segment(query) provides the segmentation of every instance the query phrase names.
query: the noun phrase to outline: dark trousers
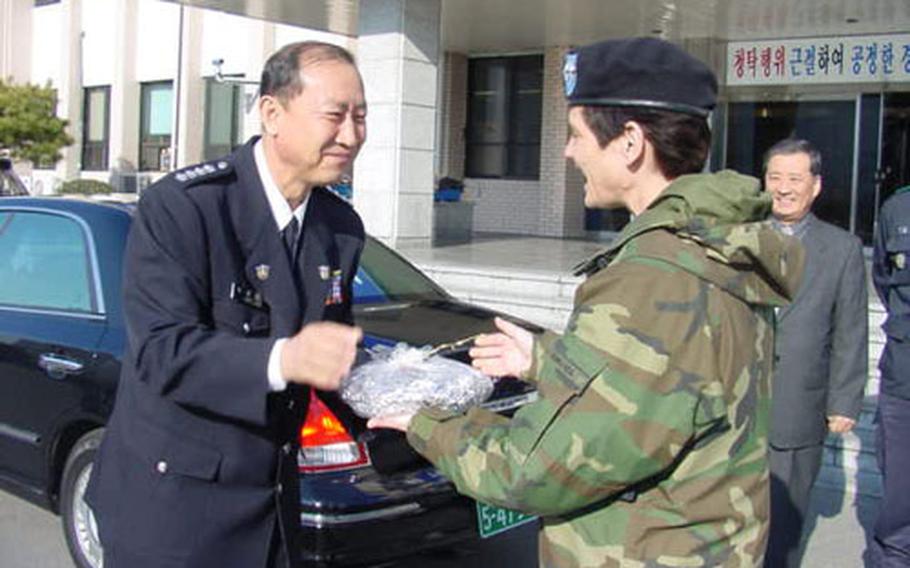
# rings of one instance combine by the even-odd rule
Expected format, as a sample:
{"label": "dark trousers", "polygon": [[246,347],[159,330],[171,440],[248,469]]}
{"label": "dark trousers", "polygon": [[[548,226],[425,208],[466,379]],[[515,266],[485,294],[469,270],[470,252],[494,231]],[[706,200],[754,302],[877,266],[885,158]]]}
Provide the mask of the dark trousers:
{"label": "dark trousers", "polygon": [[910,400],[880,393],[877,417],[877,445],[878,459],[883,481],[883,497],[878,519],[875,525],[870,557],[871,566],[886,568],[910,566]]}
{"label": "dark trousers", "polygon": [[[149,567],[161,568],[166,565],[162,563],[162,558],[158,556],[147,558],[137,554],[120,550],[115,555],[110,548],[106,547],[103,554],[104,558],[103,565],[107,568],[136,568]],[[270,542],[265,568],[290,568],[287,551],[282,542],[280,527],[276,524]],[[173,566],[187,566],[187,561],[178,559],[174,559]]]}
{"label": "dark trousers", "polygon": [[284,545],[279,524],[276,522],[275,526],[273,529],[266,568],[287,568],[290,566],[286,548]]}
{"label": "dark trousers", "polygon": [[765,558],[765,567],[770,568],[795,568],[800,567],[802,530],[809,504],[811,491],[820,469],[823,448],[822,444],[802,448],[790,449],[779,449],[772,446],[769,450],[769,462],[771,477],[771,507],[769,543]]}

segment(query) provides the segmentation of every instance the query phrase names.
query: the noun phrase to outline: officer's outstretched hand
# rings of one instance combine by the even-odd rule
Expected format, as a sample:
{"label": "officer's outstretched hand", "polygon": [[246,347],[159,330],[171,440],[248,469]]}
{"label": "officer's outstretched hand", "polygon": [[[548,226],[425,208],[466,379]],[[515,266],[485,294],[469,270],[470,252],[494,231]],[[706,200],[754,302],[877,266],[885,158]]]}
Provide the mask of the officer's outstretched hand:
{"label": "officer's outstretched hand", "polygon": [[495,325],[502,333],[484,334],[475,339],[474,346],[470,349],[469,354],[472,358],[472,365],[483,373],[492,376],[520,376],[530,368],[534,337],[532,333],[518,326],[500,318],[495,318]]}
{"label": "officer's outstretched hand", "polygon": [[361,328],[330,322],[317,322],[306,325],[283,345],[281,356],[281,372],[286,381],[309,385],[322,390],[337,390],[341,380],[350,370],[356,356],[357,343],[363,338]]}
{"label": "officer's outstretched hand", "polygon": [[403,432],[407,432],[410,423],[415,413],[405,413],[403,414],[387,415],[374,417],[368,420],[367,424],[368,428],[375,429],[380,428],[393,429],[398,430]]}

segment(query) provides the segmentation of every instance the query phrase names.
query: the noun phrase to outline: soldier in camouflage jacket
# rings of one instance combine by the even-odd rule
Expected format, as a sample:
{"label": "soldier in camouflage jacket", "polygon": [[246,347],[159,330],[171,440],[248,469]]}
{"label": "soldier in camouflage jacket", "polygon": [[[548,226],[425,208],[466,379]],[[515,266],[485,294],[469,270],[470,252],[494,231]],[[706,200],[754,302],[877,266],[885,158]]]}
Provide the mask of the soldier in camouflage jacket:
{"label": "soldier in camouflage jacket", "polygon": [[[476,366],[493,375],[516,374],[536,383],[540,397],[509,419],[477,407],[462,415],[427,409],[412,416],[375,418],[371,425],[406,428],[409,442],[467,495],[484,502],[542,516],[541,566],[760,566],[767,540],[769,498],[767,445],[773,341],[773,307],[783,305],[794,295],[802,264],[802,248],[764,223],[771,200],[760,192],[758,180],[732,173],[681,175],[701,168],[710,140],[700,109],[713,105],[714,83],[701,92],[685,92],[687,81],[701,84],[714,77],[703,65],[672,45],[655,39],[611,41],[581,49],[566,76],[576,75],[579,102],[568,88],[570,136],[566,152],[586,177],[586,205],[605,207],[627,206],[637,216],[607,249],[579,267],[588,278],[576,292],[574,311],[563,334],[547,332],[535,337],[516,326],[498,321],[502,333],[479,338],[472,352]],[[643,109],[630,108],[626,84],[614,83],[620,59],[625,66],[638,62],[646,74],[659,66],[661,80],[634,95],[651,95]],[[687,72],[677,78],[682,90],[672,88],[674,70]],[[673,147],[690,159],[674,159]]]}

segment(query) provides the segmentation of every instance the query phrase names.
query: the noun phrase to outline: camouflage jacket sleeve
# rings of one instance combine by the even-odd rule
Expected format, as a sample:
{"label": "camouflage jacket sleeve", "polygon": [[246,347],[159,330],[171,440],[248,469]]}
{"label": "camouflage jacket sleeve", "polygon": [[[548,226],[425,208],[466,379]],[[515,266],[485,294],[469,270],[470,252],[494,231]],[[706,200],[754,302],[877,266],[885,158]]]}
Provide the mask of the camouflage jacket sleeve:
{"label": "camouflage jacket sleeve", "polygon": [[459,491],[482,501],[516,510],[548,516],[567,514],[668,474],[683,453],[725,417],[724,394],[718,376],[713,324],[707,308],[709,285],[668,265],[622,262],[596,274],[583,284],[576,297],[576,308],[564,335],[545,333],[535,343],[533,372],[537,379],[540,399],[520,409],[510,420],[482,409],[473,409],[463,416],[423,410],[414,417],[408,435],[409,442],[454,482]]}

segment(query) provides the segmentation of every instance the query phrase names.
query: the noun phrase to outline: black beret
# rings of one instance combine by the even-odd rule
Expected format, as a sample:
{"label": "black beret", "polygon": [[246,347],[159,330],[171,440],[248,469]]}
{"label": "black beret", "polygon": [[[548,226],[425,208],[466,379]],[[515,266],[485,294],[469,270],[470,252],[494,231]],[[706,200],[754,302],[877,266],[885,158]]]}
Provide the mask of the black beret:
{"label": "black beret", "polygon": [[717,80],[713,72],[703,63],[674,44],[655,38],[629,38],[604,41],[582,47],[566,54],[563,72],[565,92],[570,105],[603,106],[628,106],[661,109],[706,117],[715,106],[717,93]]}

